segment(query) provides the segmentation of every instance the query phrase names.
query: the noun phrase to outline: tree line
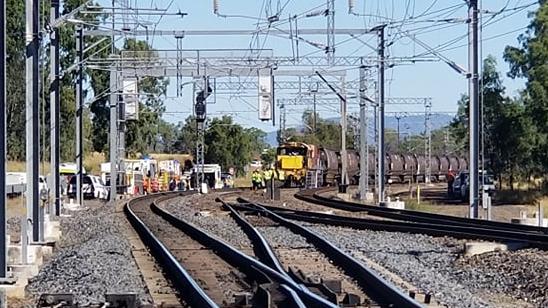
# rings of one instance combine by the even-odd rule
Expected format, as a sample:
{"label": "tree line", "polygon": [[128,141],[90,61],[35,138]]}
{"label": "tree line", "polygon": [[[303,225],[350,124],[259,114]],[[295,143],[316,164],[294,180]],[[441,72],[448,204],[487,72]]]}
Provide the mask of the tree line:
{"label": "tree line", "polygon": [[[480,122],[483,133],[483,150],[486,168],[495,174],[501,182],[505,178],[512,189],[515,181],[522,180],[528,181],[533,177],[543,179],[544,185],[548,183],[548,33],[548,1],[540,0],[538,10],[530,13],[531,21],[526,31],[518,37],[519,46],[507,46],[502,56],[509,66],[508,77],[525,79],[525,88],[515,97],[508,96],[502,83],[500,74],[496,67],[496,62],[493,57],[487,57],[483,63],[483,72],[481,88],[483,108],[483,118]],[[459,102],[459,110],[457,115],[450,126],[451,132],[464,148],[468,148],[468,98],[464,95]]]}

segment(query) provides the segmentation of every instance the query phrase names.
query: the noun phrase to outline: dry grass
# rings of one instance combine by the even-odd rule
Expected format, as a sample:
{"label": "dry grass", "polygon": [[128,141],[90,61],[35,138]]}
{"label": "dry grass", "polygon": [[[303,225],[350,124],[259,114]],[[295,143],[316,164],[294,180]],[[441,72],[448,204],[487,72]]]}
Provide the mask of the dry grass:
{"label": "dry grass", "polygon": [[6,201],[6,215],[8,218],[16,216],[22,216],[26,214],[26,210],[25,199],[22,195],[18,197],[12,198],[7,198]]}
{"label": "dry grass", "polygon": [[[7,172],[25,172],[26,170],[26,162],[24,161],[8,161],[7,164]],[[45,161],[39,163],[40,175],[45,175],[49,174],[50,170],[50,163]]]}
{"label": "dry grass", "polygon": [[[100,164],[105,162],[105,157],[103,153],[94,152],[84,157],[84,167],[88,173],[93,173],[97,174],[100,173]],[[26,168],[26,161],[7,161],[7,172],[25,172]],[[45,175],[50,174],[50,162],[44,161],[39,163],[40,174]]]}
{"label": "dry grass", "polygon": [[10,172],[24,172],[26,169],[26,162],[24,161],[8,161],[6,167],[7,165],[7,171]]}
{"label": "dry grass", "polygon": [[494,200],[498,203],[505,204],[516,204],[531,205],[535,204],[540,200],[548,196],[547,193],[540,190],[516,190],[518,189],[510,190],[505,189],[501,190],[495,192]]}
{"label": "dry grass", "polygon": [[182,164],[185,160],[192,159],[192,155],[188,154],[175,154],[155,153],[151,153],[149,156],[153,159],[155,159],[159,161],[162,160],[177,160]]}
{"label": "dry grass", "polygon": [[544,196],[539,200],[538,201],[542,208],[543,208],[544,218],[548,218],[548,196]]}
{"label": "dry grass", "polygon": [[234,187],[243,188],[247,188],[251,186],[251,173],[248,173],[244,176],[236,177],[234,180]]}
{"label": "dry grass", "polygon": [[100,170],[101,163],[103,163],[106,161],[104,153],[94,152],[90,154],[89,154],[85,157],[84,158],[84,169],[85,167],[87,173],[92,174],[100,174]]}
{"label": "dry grass", "polygon": [[407,210],[411,210],[423,212],[436,213],[439,211],[439,206],[431,202],[423,200],[421,200],[420,204],[418,203],[416,198],[407,198],[405,199],[401,200],[405,202],[405,209]]}

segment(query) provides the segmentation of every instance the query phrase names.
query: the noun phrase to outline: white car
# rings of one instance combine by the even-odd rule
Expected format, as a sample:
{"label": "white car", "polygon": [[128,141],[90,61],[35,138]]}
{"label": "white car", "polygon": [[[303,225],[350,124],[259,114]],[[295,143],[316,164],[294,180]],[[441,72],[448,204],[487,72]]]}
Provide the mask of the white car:
{"label": "white car", "polygon": [[[100,177],[91,175],[83,175],[82,189],[83,197],[91,199],[93,198],[100,199],[108,199],[108,191],[104,185]],[[76,198],[76,176],[73,176],[70,181],[68,190],[68,194],[69,198]]]}
{"label": "white car", "polygon": [[104,200],[108,199],[108,190],[106,186],[104,184],[100,176],[90,176],[91,179],[94,187],[94,197],[98,199],[102,199]]}
{"label": "white car", "polygon": [[[467,201],[469,198],[469,171],[463,171],[458,174],[453,183],[453,196],[459,198],[463,201]],[[493,176],[487,173],[479,171],[479,189],[489,193],[495,191],[496,187],[494,181]],[[484,186],[481,188],[483,182]]]}

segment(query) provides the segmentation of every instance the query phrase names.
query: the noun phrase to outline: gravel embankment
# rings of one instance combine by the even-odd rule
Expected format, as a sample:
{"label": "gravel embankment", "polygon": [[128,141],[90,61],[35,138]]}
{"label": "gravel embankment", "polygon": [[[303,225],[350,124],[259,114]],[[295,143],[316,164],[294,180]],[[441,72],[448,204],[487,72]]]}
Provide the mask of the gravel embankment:
{"label": "gravel embankment", "polygon": [[456,276],[465,281],[469,281],[472,287],[480,289],[495,290],[534,304],[539,307],[548,307],[548,252],[533,249],[527,249],[523,250],[511,252],[506,251],[502,252],[493,252],[466,258],[459,259],[456,265],[457,269]]}
{"label": "gravel embankment", "polygon": [[167,201],[162,204],[163,208],[171,213],[175,216],[193,224],[203,229],[204,231],[209,232],[224,240],[236,248],[251,248],[252,244],[247,236],[232,217],[226,211],[222,211],[220,203],[215,202],[216,194],[202,195],[196,195],[176,198]]}
{"label": "gravel embankment", "polygon": [[41,269],[38,275],[31,279],[26,291],[33,297],[37,298],[42,293],[70,293],[74,294],[79,305],[84,306],[104,302],[104,293],[137,293],[142,304],[151,303],[151,301],[139,271],[131,254],[131,248],[123,233],[125,219],[122,213],[116,213],[114,207],[110,205],[96,204],[92,201],[88,202],[95,205],[88,209],[71,213],[73,217],[65,217],[61,218],[62,237],[52,258]]}
{"label": "gravel embankment", "polygon": [[[497,296],[506,297],[505,292],[486,283],[481,286],[487,289],[478,288],[477,282],[485,278],[489,274],[481,275],[477,268],[470,267],[467,276],[458,264],[462,254],[463,241],[449,238],[436,238],[425,235],[351,229],[310,224],[306,224],[309,228],[323,236],[358,259],[364,260],[368,259],[376,262],[426,293],[430,293],[443,305],[451,307],[498,307],[507,304],[508,299],[503,299],[503,303],[493,301]],[[492,297],[486,297],[484,293],[491,293]]]}

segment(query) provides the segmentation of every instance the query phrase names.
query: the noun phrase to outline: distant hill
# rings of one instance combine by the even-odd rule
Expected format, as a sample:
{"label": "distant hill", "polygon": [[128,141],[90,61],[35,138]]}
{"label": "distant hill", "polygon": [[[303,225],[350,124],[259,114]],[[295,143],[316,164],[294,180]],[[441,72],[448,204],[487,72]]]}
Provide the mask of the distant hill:
{"label": "distant hill", "polygon": [[[404,118],[400,119],[400,133],[408,133],[412,135],[416,135],[420,134],[424,132],[424,116],[414,115]],[[431,118],[431,129],[433,130],[441,128],[449,124],[453,118],[452,116],[445,114],[433,114]],[[278,145],[276,140],[277,136],[277,131],[267,132],[265,139],[266,143],[274,147]],[[397,130],[397,119],[392,116],[387,116],[385,119],[385,128],[390,129]],[[331,118],[327,121],[339,122],[339,118]],[[298,127],[299,130],[303,127]]]}

